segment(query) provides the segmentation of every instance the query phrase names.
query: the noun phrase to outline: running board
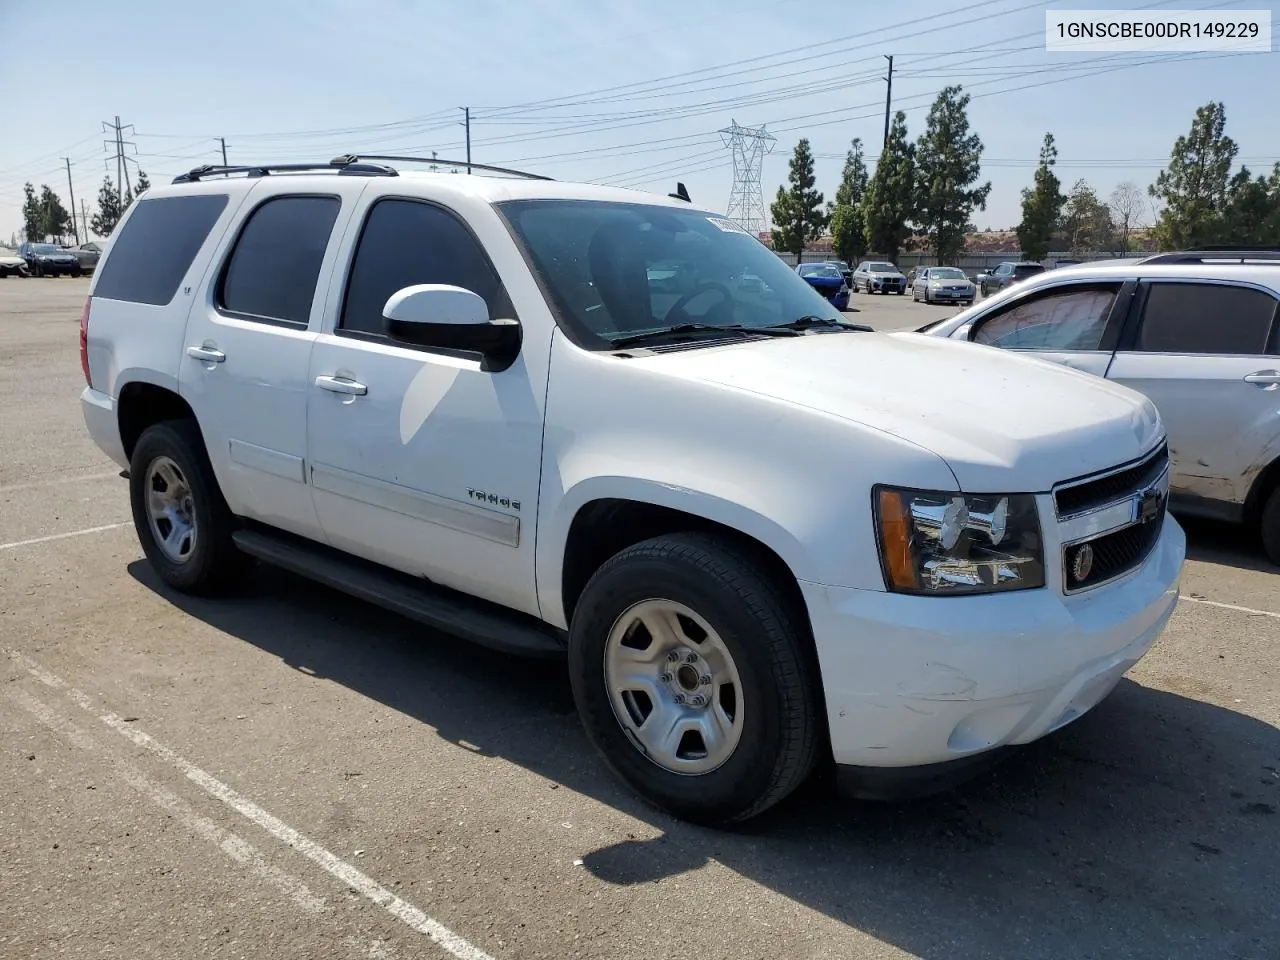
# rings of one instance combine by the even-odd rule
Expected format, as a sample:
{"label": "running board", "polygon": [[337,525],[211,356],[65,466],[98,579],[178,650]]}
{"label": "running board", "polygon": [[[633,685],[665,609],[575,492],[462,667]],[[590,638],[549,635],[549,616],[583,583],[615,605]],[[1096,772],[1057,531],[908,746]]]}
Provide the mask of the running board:
{"label": "running board", "polygon": [[313,542],[282,533],[254,528],[235,531],[232,538],[241,552],[456,637],[506,653],[535,658],[563,657],[566,647],[563,633],[532,617],[409,576]]}

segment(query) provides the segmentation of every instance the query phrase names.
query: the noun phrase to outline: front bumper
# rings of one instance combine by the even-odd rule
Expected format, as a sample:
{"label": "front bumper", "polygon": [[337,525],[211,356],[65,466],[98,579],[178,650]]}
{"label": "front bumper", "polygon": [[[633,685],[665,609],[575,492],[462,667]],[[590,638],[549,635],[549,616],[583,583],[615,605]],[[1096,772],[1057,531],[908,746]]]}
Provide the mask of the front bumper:
{"label": "front bumper", "polygon": [[950,290],[934,288],[928,291],[928,298],[936,302],[961,302],[968,301],[974,298],[976,294],[976,290],[967,289],[957,290]]}
{"label": "front bumper", "polygon": [[870,288],[873,292],[896,293],[904,289],[905,285],[904,281],[893,279],[874,279],[870,281]]}
{"label": "front bumper", "polygon": [[114,399],[108,394],[86,387],[81,394],[82,414],[89,434],[94,443],[111,459],[123,468],[128,470],[129,462],[122,445]]}
{"label": "front bumper", "polygon": [[1053,580],[1045,588],[973,597],[922,597],[801,582],[815,636],[825,692],[831,741],[835,763],[857,767],[901,768],[902,774],[917,777],[921,766],[948,763],[1013,745],[1029,743],[1071,722],[1099,703],[1152,645],[1176,607],[1186,537],[1174,519],[1166,516],[1159,540],[1143,564],[1116,582],[1068,597]]}

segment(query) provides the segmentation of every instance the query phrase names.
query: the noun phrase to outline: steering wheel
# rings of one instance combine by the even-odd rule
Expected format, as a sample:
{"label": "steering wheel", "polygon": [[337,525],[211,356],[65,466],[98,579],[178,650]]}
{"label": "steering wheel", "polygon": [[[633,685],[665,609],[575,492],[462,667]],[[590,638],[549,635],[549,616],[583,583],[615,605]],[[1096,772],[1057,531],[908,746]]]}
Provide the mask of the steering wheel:
{"label": "steering wheel", "polygon": [[666,319],[668,323],[675,322],[688,322],[692,319],[685,312],[686,305],[699,296],[707,292],[714,292],[719,294],[720,302],[716,307],[707,311],[706,316],[710,316],[713,310],[719,310],[733,302],[733,295],[729,288],[716,281],[702,281],[692,291],[680,297],[667,313]]}

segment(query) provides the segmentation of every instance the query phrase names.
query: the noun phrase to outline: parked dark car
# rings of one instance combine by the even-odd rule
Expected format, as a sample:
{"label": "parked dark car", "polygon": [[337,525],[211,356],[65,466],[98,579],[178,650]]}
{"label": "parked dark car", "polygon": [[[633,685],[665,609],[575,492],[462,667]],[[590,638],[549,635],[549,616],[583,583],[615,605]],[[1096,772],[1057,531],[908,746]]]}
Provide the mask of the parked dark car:
{"label": "parked dark car", "polygon": [[852,279],[853,267],[848,263],[838,260],[826,261],[831,265],[835,267],[840,271],[846,285],[852,288]]}
{"label": "parked dark car", "polygon": [[1038,262],[1022,261],[1017,262],[1008,261],[999,264],[995,270],[988,274],[979,275],[979,286],[984,297],[985,296],[1032,276],[1044,272],[1044,266]]}
{"label": "parked dark car", "polygon": [[88,241],[68,251],[76,257],[83,271],[92,272],[96,267],[105,247],[106,241]]}
{"label": "parked dark car", "polygon": [[19,245],[18,254],[26,263],[30,274],[36,277],[49,276],[80,276],[83,271],[74,253],[63,249],[51,243],[27,243]]}
{"label": "parked dark car", "polygon": [[795,268],[797,273],[835,307],[842,311],[847,310],[849,299],[849,289],[839,268],[831,263],[804,263]]}

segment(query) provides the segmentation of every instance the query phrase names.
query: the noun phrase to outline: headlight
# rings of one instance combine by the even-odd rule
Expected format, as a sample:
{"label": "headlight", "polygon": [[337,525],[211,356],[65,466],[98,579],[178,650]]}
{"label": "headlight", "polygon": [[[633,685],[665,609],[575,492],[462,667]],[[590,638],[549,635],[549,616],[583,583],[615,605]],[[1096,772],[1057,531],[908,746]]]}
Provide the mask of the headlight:
{"label": "headlight", "polygon": [[1042,542],[1034,495],[968,495],[877,486],[873,491],[879,548],[886,587],[893,592],[933,595],[959,595],[1037,588],[1045,585]]}

